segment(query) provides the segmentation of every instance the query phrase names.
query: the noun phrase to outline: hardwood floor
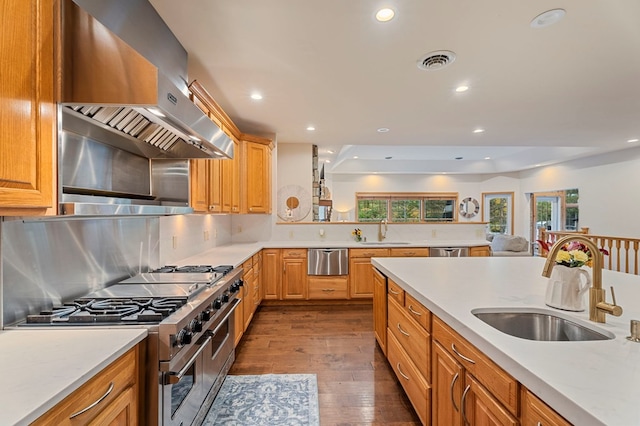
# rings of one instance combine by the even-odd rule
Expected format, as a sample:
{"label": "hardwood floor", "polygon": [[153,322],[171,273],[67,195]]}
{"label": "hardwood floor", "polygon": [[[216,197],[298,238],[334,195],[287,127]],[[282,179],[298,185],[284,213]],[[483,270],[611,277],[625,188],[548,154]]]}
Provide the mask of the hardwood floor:
{"label": "hardwood floor", "polygon": [[303,374],[316,374],[318,383],[320,420],[322,426],[342,425],[420,425],[420,422],[404,392],[374,338],[372,305],[305,305],[301,306],[263,306],[259,308],[236,350],[236,360],[229,374]]}

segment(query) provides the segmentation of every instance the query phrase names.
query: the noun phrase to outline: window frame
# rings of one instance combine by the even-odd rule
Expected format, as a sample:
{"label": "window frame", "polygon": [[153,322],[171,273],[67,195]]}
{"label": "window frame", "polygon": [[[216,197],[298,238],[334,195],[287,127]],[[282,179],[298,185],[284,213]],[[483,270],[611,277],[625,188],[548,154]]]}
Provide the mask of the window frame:
{"label": "window frame", "polygon": [[[458,210],[457,208],[459,196],[458,192],[362,192],[355,192],[355,221],[358,223],[375,223],[375,221],[360,221],[360,201],[367,200],[386,200],[386,217],[380,219],[386,219],[388,223],[401,224],[449,223],[453,223],[458,222]],[[428,200],[452,200],[452,218],[449,220],[425,220],[424,216],[425,212],[424,202]],[[394,220],[393,216],[392,201],[419,201],[419,217],[413,221],[400,221]]]}

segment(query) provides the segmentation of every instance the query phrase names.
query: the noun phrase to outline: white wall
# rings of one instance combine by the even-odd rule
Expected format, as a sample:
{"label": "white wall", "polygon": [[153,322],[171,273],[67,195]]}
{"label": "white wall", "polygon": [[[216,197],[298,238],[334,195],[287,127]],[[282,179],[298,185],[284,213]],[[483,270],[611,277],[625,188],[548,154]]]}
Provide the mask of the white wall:
{"label": "white wall", "polygon": [[[312,168],[312,144],[279,144],[277,152],[278,162],[279,165],[273,187],[276,197],[276,202],[273,206],[273,211],[277,216],[278,208],[282,208],[278,199],[278,194],[282,188],[293,185],[303,188],[308,196],[300,202],[306,202],[309,207],[312,206],[312,185],[313,181]],[[311,207],[308,212],[300,221],[303,222],[309,222],[313,220],[313,209]]]}

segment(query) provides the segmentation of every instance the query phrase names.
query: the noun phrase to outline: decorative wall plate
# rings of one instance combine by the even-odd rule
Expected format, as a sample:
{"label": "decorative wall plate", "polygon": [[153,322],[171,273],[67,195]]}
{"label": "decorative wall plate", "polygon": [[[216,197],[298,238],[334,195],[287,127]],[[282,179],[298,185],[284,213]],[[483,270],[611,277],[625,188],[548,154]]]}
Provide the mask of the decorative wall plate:
{"label": "decorative wall plate", "polygon": [[277,213],[279,218],[284,221],[291,222],[295,222],[303,220],[309,213],[311,209],[311,194],[299,185],[288,185],[280,188],[277,195]]}
{"label": "decorative wall plate", "polygon": [[471,197],[466,197],[468,198],[463,199],[461,203],[460,202],[459,213],[460,215],[466,218],[472,218],[478,214],[480,208],[479,204],[477,200]]}

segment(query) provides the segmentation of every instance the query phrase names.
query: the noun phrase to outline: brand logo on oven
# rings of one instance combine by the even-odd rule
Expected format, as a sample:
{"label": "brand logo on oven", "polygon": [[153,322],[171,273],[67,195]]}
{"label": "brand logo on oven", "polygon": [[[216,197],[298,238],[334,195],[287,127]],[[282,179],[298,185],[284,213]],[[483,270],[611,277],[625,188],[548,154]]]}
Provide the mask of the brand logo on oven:
{"label": "brand logo on oven", "polygon": [[170,93],[167,94],[167,99],[172,103],[175,105],[177,105],[178,100],[177,97]]}

